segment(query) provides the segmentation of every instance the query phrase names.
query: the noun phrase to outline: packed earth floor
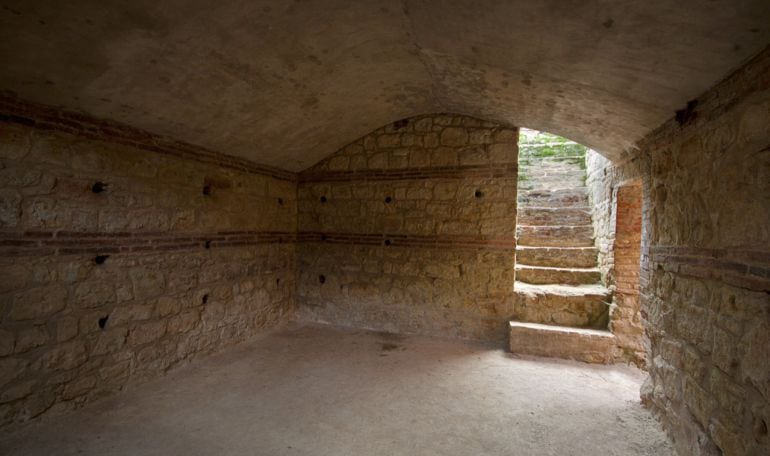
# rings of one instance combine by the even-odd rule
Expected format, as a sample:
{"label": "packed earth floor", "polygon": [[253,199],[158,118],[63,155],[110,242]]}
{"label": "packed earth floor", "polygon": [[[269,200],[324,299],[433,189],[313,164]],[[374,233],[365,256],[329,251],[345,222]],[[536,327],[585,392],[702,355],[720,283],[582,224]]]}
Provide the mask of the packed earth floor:
{"label": "packed earth floor", "polygon": [[0,455],[335,455],[569,455],[666,456],[674,453],[655,419],[640,405],[639,390],[645,373],[624,365],[591,365],[582,363],[518,357],[499,349],[474,343],[317,326],[292,324],[203,360],[172,371],[169,375],[91,404],[71,414],[49,417],[0,436]]}

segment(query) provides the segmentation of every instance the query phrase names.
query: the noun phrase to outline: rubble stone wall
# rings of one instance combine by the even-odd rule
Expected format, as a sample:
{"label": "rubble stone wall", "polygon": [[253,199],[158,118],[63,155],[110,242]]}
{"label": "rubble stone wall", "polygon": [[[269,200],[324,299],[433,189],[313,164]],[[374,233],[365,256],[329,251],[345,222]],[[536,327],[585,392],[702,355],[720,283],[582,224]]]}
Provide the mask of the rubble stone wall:
{"label": "rubble stone wall", "polygon": [[650,206],[643,204],[649,169],[649,163],[644,156],[638,156],[621,163],[613,163],[594,151],[589,150],[586,156],[587,174],[586,184],[589,191],[596,245],[599,252],[599,266],[604,284],[613,290],[613,302],[610,313],[610,329],[616,337],[618,359],[625,359],[641,367],[646,366],[648,349],[644,335],[644,322],[641,310],[641,294],[650,272],[648,266],[642,262],[643,253],[648,252],[649,240],[643,233],[648,229]]}
{"label": "rubble stone wall", "polygon": [[506,324],[513,314],[512,288],[514,283],[518,129],[457,115],[428,115],[398,121],[357,140],[300,175],[298,194],[299,269],[297,297],[300,317],[308,320],[391,331],[502,341],[506,335]]}
{"label": "rubble stone wall", "polygon": [[61,412],[122,389],[131,383],[161,375],[168,369],[190,359],[241,341],[285,320],[293,312],[295,283],[296,180],[291,174],[225,158],[126,129],[71,115],[20,107],[2,116],[0,131],[0,426],[24,421],[48,412]]}
{"label": "rubble stone wall", "polygon": [[[685,108],[640,143],[638,157],[625,163],[609,164],[595,156],[589,160],[590,185],[596,201],[617,200],[599,208],[606,218],[621,204],[623,183],[641,177],[643,193],[640,287],[641,311],[649,341],[649,380],[643,391],[643,398],[659,415],[675,441],[681,454],[710,455],[749,455],[770,453],[770,298],[770,128],[770,51],[767,50]],[[620,290],[622,273],[617,244],[620,235],[607,231],[600,242],[607,259],[603,266]]]}

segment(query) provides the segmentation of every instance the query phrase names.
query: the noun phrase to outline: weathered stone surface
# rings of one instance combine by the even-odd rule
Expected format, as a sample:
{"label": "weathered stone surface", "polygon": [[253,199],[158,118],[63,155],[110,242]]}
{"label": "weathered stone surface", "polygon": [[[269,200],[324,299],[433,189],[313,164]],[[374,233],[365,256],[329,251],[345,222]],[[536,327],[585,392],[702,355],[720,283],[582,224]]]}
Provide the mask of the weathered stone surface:
{"label": "weathered stone surface", "polygon": [[128,331],[127,327],[116,327],[107,329],[99,333],[93,349],[93,355],[104,355],[117,352],[123,348],[125,344]]}
{"label": "weathered stone surface", "polygon": [[73,341],[63,344],[58,344],[44,354],[38,362],[37,370],[46,370],[50,371],[65,370],[76,368],[84,364],[88,359],[88,352],[84,341]]}
{"label": "weathered stone surface", "polygon": [[614,344],[614,337],[609,331],[546,325],[533,323],[509,322],[509,332],[510,348],[512,352],[517,354],[570,359],[592,363],[609,363],[613,360],[612,351]]}
{"label": "weathered stone surface", "polygon": [[[697,99],[698,119],[678,123],[674,118],[637,145],[641,153],[617,167],[595,154],[588,155],[589,183],[597,228],[597,241],[604,275],[617,283],[616,301],[610,325],[627,353],[644,353],[644,347],[632,344],[632,335],[647,330],[650,380],[642,399],[658,413],[681,454],[705,455],[724,454],[749,455],[770,453],[770,442],[765,431],[770,409],[770,349],[766,339],[770,331],[767,294],[770,284],[762,272],[768,269],[768,233],[770,181],[767,177],[767,154],[770,132],[765,126],[770,119],[770,55],[764,54]],[[624,316],[622,325],[616,321],[616,314]]]}
{"label": "weathered stone surface", "polygon": [[[23,215],[12,225],[7,224],[6,207],[0,202],[0,220],[5,236],[20,236],[19,246],[4,244],[0,262],[0,373],[1,426],[31,418],[42,413],[60,413],[121,389],[130,383],[159,376],[171,365],[229,346],[274,325],[292,313],[294,298],[295,250],[293,244],[243,242],[242,234],[232,235],[230,244],[204,246],[208,238],[224,239],[220,232],[296,232],[296,183],[195,160],[187,160],[137,148],[24,127],[24,135],[13,136],[4,126],[0,131],[0,164],[1,196],[18,195]],[[221,307],[224,316],[208,327],[199,316],[211,303]],[[91,190],[97,180],[107,185],[98,194]],[[214,186],[210,195],[202,195],[204,185]],[[145,250],[133,251],[142,238]],[[57,229],[57,234],[39,231],[44,228]]]}
{"label": "weathered stone surface", "polygon": [[591,247],[594,245],[593,234],[593,228],[591,225],[579,226],[535,226],[519,225],[517,228],[518,241],[519,245],[541,247]]}
{"label": "weathered stone surface", "polygon": [[590,208],[572,208],[558,207],[554,208],[548,207],[520,207],[518,211],[518,223],[522,225],[566,226],[569,225],[591,225],[592,221]]}
{"label": "weathered stone surface", "polygon": [[57,342],[64,342],[73,338],[78,335],[78,319],[73,316],[64,316],[57,320],[55,327],[55,336]]}
{"label": "weathered stone surface", "polygon": [[575,285],[599,283],[601,278],[600,272],[598,268],[571,268],[536,266],[531,266],[523,264],[517,264],[515,269],[517,280],[532,284],[560,284]]}
{"label": "weathered stone surface", "polygon": [[18,223],[21,216],[21,207],[22,197],[18,192],[12,189],[4,189],[0,189],[0,227],[15,227]]}
{"label": "weathered stone surface", "polygon": [[18,331],[16,337],[14,348],[14,353],[18,354],[23,353],[45,344],[49,338],[48,334],[45,328],[41,326],[33,326]]}
{"label": "weathered stone surface", "polygon": [[594,267],[597,262],[597,256],[598,250],[593,247],[535,247],[531,246],[517,245],[516,255],[518,263],[535,266],[571,267],[584,268]]}
{"label": "weathered stone surface", "polygon": [[[586,159],[588,174],[587,185],[589,189],[589,196],[593,206],[593,219],[596,236],[596,246],[599,251],[599,264],[603,282],[616,285],[617,292],[610,325],[623,352],[631,356],[636,364],[644,366],[647,355],[644,343],[644,329],[640,309],[640,292],[641,257],[642,189],[640,185],[640,165],[637,161],[629,163],[623,168],[615,168],[605,159],[595,152],[589,151]],[[634,196],[633,201],[624,195]]]}
{"label": "weathered stone surface", "polygon": [[158,321],[153,321],[140,324],[131,329],[129,333],[127,342],[132,345],[142,345],[156,340],[162,337],[166,332],[166,326],[167,322],[163,320]]}
{"label": "weathered stone surface", "polygon": [[179,312],[181,308],[181,302],[177,299],[167,296],[159,298],[155,306],[159,317],[166,317],[175,314]]}
{"label": "weathered stone surface", "polygon": [[5,330],[0,330],[0,356],[6,356],[12,354],[14,349],[15,341],[15,335],[13,332]]}
{"label": "weathered stone surface", "polygon": [[[365,148],[368,166],[337,170],[338,157],[349,155],[348,146],[300,174],[298,215],[299,231],[324,233],[328,240],[298,245],[298,312],[301,319],[393,331],[502,341],[506,334],[505,325],[512,313],[516,197],[517,129],[456,115],[431,115],[408,119],[379,129],[351,143],[359,152]],[[462,244],[462,239],[498,239],[508,246],[498,249],[470,243]],[[355,242],[358,236],[377,236],[374,246]],[[402,238],[414,243],[409,246],[398,246]]]}
{"label": "weathered stone surface", "polygon": [[33,288],[25,291],[16,293],[13,299],[13,306],[10,313],[10,317],[14,320],[23,320],[42,319],[52,316],[66,307],[66,289],[61,286],[53,285]]}
{"label": "weathered stone surface", "polygon": [[462,146],[468,143],[468,132],[465,128],[455,127],[449,127],[442,130],[440,136],[440,141],[442,145],[451,147],[458,146]]}
{"label": "weathered stone surface", "polygon": [[522,206],[545,207],[557,207],[582,208],[588,206],[588,200],[586,191],[582,189],[567,188],[569,189],[539,190],[520,191],[519,198],[519,202]]}
{"label": "weathered stone surface", "polygon": [[600,285],[591,285],[575,286],[550,284],[546,285],[537,285],[516,281],[514,289],[517,295],[514,319],[518,321],[574,327],[585,327],[606,330],[609,316],[609,308],[612,298],[611,292]]}

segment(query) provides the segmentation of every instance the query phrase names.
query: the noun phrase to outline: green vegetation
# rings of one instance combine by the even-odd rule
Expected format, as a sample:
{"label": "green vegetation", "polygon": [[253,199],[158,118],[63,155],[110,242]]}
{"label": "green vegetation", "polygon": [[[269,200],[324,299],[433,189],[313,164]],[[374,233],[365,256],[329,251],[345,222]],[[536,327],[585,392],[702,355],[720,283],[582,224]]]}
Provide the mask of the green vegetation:
{"label": "green vegetation", "polygon": [[522,129],[519,142],[519,150],[520,164],[530,158],[560,157],[569,158],[574,157],[576,163],[583,164],[587,147],[567,139],[550,133]]}

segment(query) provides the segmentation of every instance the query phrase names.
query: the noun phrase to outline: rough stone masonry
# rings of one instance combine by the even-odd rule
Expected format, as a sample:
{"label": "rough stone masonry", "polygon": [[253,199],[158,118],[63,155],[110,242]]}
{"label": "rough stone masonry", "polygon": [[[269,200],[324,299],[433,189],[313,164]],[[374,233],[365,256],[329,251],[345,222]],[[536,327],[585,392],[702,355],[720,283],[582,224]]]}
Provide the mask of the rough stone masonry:
{"label": "rough stone masonry", "polygon": [[513,315],[512,287],[514,282],[518,129],[459,115],[429,115],[405,119],[375,131],[355,141],[301,174],[298,192],[298,227],[305,242],[298,246],[298,278],[297,301],[302,319],[398,332],[412,332],[451,337],[503,340],[506,321]]}
{"label": "rough stone masonry", "polygon": [[131,383],[155,377],[183,361],[209,353],[252,336],[290,316],[294,309],[295,267],[296,185],[290,173],[244,164],[117,126],[29,105],[18,105],[0,126],[0,392],[0,425],[27,420],[46,412],[61,412],[122,389]]}
{"label": "rough stone masonry", "polygon": [[[642,204],[641,269],[639,295],[643,321],[649,344],[646,351],[650,376],[642,398],[662,418],[681,454],[710,455],[770,455],[770,298],[770,128],[770,48],[766,50],[689,105],[698,107],[686,117],[671,120],[640,142],[638,155],[626,161],[613,163],[596,155],[589,159],[590,185],[594,196],[595,220],[605,220],[606,227],[618,213],[634,204],[633,187],[641,184]],[[633,252],[615,250],[613,262],[612,245],[622,241],[620,225],[615,236],[613,227],[598,232],[597,241],[602,250],[604,273],[615,277],[629,307],[635,306],[634,289],[623,285],[628,276],[622,256]]]}
{"label": "rough stone masonry", "polygon": [[159,374],[183,361],[245,339],[292,316],[297,302],[301,319],[383,330],[503,342],[508,319],[519,317],[514,292],[518,129],[464,116],[445,114],[420,116],[395,122],[355,141],[298,176],[149,135],[128,127],[4,98],[8,113],[2,129],[2,268],[0,348],[3,423],[27,420],[47,411],[60,412]]}
{"label": "rough stone masonry", "polygon": [[[517,303],[511,297],[515,266],[516,128],[457,115],[426,115],[395,122],[361,138],[299,176],[108,122],[3,98],[0,144],[0,421],[3,425],[69,409],[161,373],[179,363],[245,339],[292,316],[296,305],[301,318],[387,330],[499,340],[506,320],[515,316]],[[643,346],[651,376],[642,397],[659,414],[683,454],[760,455],[770,452],[770,354],[770,258],[769,246],[770,194],[770,49],[765,51],[692,104],[687,112],[645,137],[623,161],[588,160],[597,224],[610,226],[597,236],[604,276],[622,296],[610,321],[623,356],[638,357]],[[641,258],[638,285],[633,270],[634,256]],[[648,342],[633,340],[643,324]],[[637,218],[638,192],[641,186],[641,218]],[[640,227],[638,251],[633,233]]]}

